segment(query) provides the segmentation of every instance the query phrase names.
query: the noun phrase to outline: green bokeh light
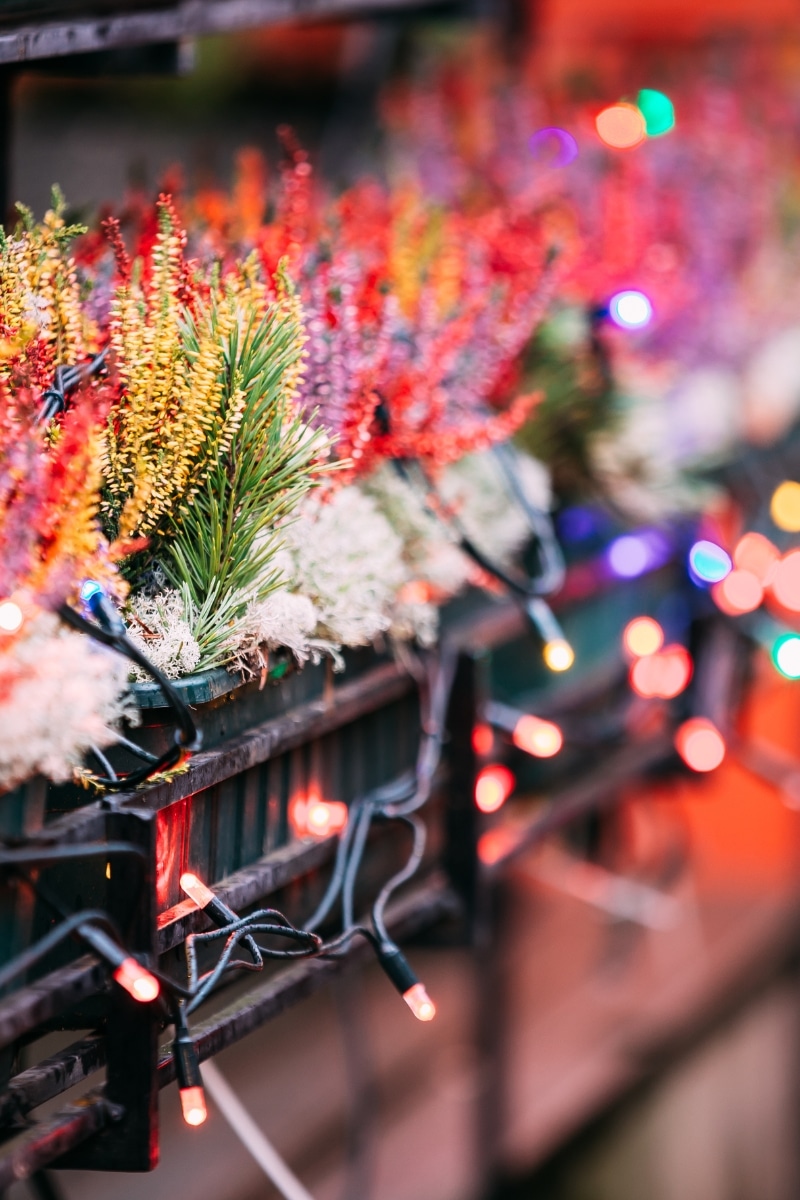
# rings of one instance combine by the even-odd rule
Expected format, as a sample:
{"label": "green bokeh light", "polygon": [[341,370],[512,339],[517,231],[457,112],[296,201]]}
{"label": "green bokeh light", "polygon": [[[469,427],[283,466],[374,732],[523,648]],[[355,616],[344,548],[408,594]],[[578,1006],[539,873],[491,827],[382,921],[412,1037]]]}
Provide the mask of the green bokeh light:
{"label": "green bokeh light", "polygon": [[661,92],[650,89],[642,89],[638,95],[636,103],[644,118],[648,136],[653,137],[664,135],[673,129],[675,125],[675,118],[674,107],[668,96]]}
{"label": "green bokeh light", "polygon": [[783,635],[776,640],[772,648],[772,659],[775,666],[780,673],[790,679],[800,679],[800,635],[792,633]]}

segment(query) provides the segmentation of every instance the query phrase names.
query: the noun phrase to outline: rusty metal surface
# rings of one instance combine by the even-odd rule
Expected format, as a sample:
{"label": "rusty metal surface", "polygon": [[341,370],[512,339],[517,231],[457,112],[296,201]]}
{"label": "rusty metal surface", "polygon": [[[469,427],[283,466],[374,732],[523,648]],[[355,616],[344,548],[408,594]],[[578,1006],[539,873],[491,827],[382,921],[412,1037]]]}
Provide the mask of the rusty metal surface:
{"label": "rusty metal surface", "polygon": [[107,974],[106,968],[90,956],[83,956],[74,963],[50,973],[47,977],[18,991],[0,1003],[0,1046],[9,1045],[38,1026],[50,1021],[66,1009],[80,1001],[95,994],[104,986]]}
{"label": "rusty metal surface", "polygon": [[[209,1058],[243,1038],[291,1006],[310,995],[343,970],[346,964],[370,957],[372,950],[360,939],[355,939],[348,953],[332,958],[311,958],[302,960],[276,977],[258,985],[212,1016],[193,1025],[193,1034],[201,1060]],[[393,937],[403,940],[448,917],[457,916],[460,910],[459,900],[442,878],[438,877],[402,897],[388,911],[388,925]],[[168,1054],[159,1061],[159,1085],[164,1086],[174,1080],[174,1059]]]}
{"label": "rusty metal surface", "polygon": [[[332,959],[307,959],[251,990],[203,1022],[196,1025],[194,1031],[201,1058],[206,1059],[238,1041],[304,997],[311,995],[347,966],[372,952],[358,940],[347,953]],[[120,1108],[89,1097],[39,1126],[6,1156],[0,1156],[0,1189],[66,1154],[109,1125],[109,1111],[121,1119]],[[24,1117],[37,1106],[81,1082],[106,1064],[106,1041],[98,1034],[92,1034],[15,1077],[0,1098],[0,1120],[14,1122]],[[389,911],[389,927],[398,939],[405,939],[458,912],[458,901],[441,878],[435,878],[396,902]],[[162,1087],[174,1080],[174,1063],[170,1054],[161,1058],[158,1069],[158,1087]]]}
{"label": "rusty metal surface", "polygon": [[111,1124],[120,1114],[98,1093],[83,1098],[36,1127],[15,1146],[12,1152],[0,1159],[0,1194],[15,1183],[28,1178],[70,1149],[82,1143]]}
{"label": "rusty metal surface", "polygon": [[9,1126],[20,1121],[36,1108],[80,1083],[106,1064],[105,1039],[100,1033],[92,1033],[37,1064],[21,1072],[11,1080],[6,1090],[0,1094],[0,1125]]}

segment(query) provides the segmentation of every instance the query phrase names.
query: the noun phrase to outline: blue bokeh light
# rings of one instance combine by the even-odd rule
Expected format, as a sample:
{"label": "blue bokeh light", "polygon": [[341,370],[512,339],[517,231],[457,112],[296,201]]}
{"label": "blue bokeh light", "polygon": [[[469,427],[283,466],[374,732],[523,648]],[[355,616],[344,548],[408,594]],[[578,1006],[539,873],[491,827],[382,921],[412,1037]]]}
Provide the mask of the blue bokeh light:
{"label": "blue bokeh light", "polygon": [[698,581],[704,584],[710,584],[717,583],[725,579],[732,569],[732,560],[723,548],[712,542],[704,539],[697,542],[692,546],[689,555],[689,566],[691,575]]}

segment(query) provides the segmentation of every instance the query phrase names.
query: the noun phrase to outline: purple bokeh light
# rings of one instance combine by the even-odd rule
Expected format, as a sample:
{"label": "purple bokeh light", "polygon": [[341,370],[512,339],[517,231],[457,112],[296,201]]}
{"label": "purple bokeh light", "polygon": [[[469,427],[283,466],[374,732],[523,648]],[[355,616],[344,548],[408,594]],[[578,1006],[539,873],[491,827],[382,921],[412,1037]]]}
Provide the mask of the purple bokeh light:
{"label": "purple bokeh light", "polygon": [[546,127],[534,133],[529,140],[529,150],[534,157],[548,166],[560,168],[568,165],[576,159],[579,153],[578,143],[572,134],[560,127]]}

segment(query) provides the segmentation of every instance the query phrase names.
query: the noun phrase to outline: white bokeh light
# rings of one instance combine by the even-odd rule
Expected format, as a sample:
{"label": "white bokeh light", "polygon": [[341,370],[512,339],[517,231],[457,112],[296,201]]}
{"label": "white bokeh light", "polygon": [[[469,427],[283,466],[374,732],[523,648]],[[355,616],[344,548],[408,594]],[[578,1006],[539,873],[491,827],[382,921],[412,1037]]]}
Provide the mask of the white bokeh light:
{"label": "white bokeh light", "polygon": [[609,304],[609,313],[613,321],[622,328],[629,329],[641,329],[648,325],[652,318],[653,312],[651,302],[644,293],[634,290],[628,290],[617,293],[613,296]]}
{"label": "white bokeh light", "polygon": [[14,602],[9,599],[0,603],[0,628],[3,632],[12,633],[17,631],[22,624],[23,618],[23,613],[19,606]]}

